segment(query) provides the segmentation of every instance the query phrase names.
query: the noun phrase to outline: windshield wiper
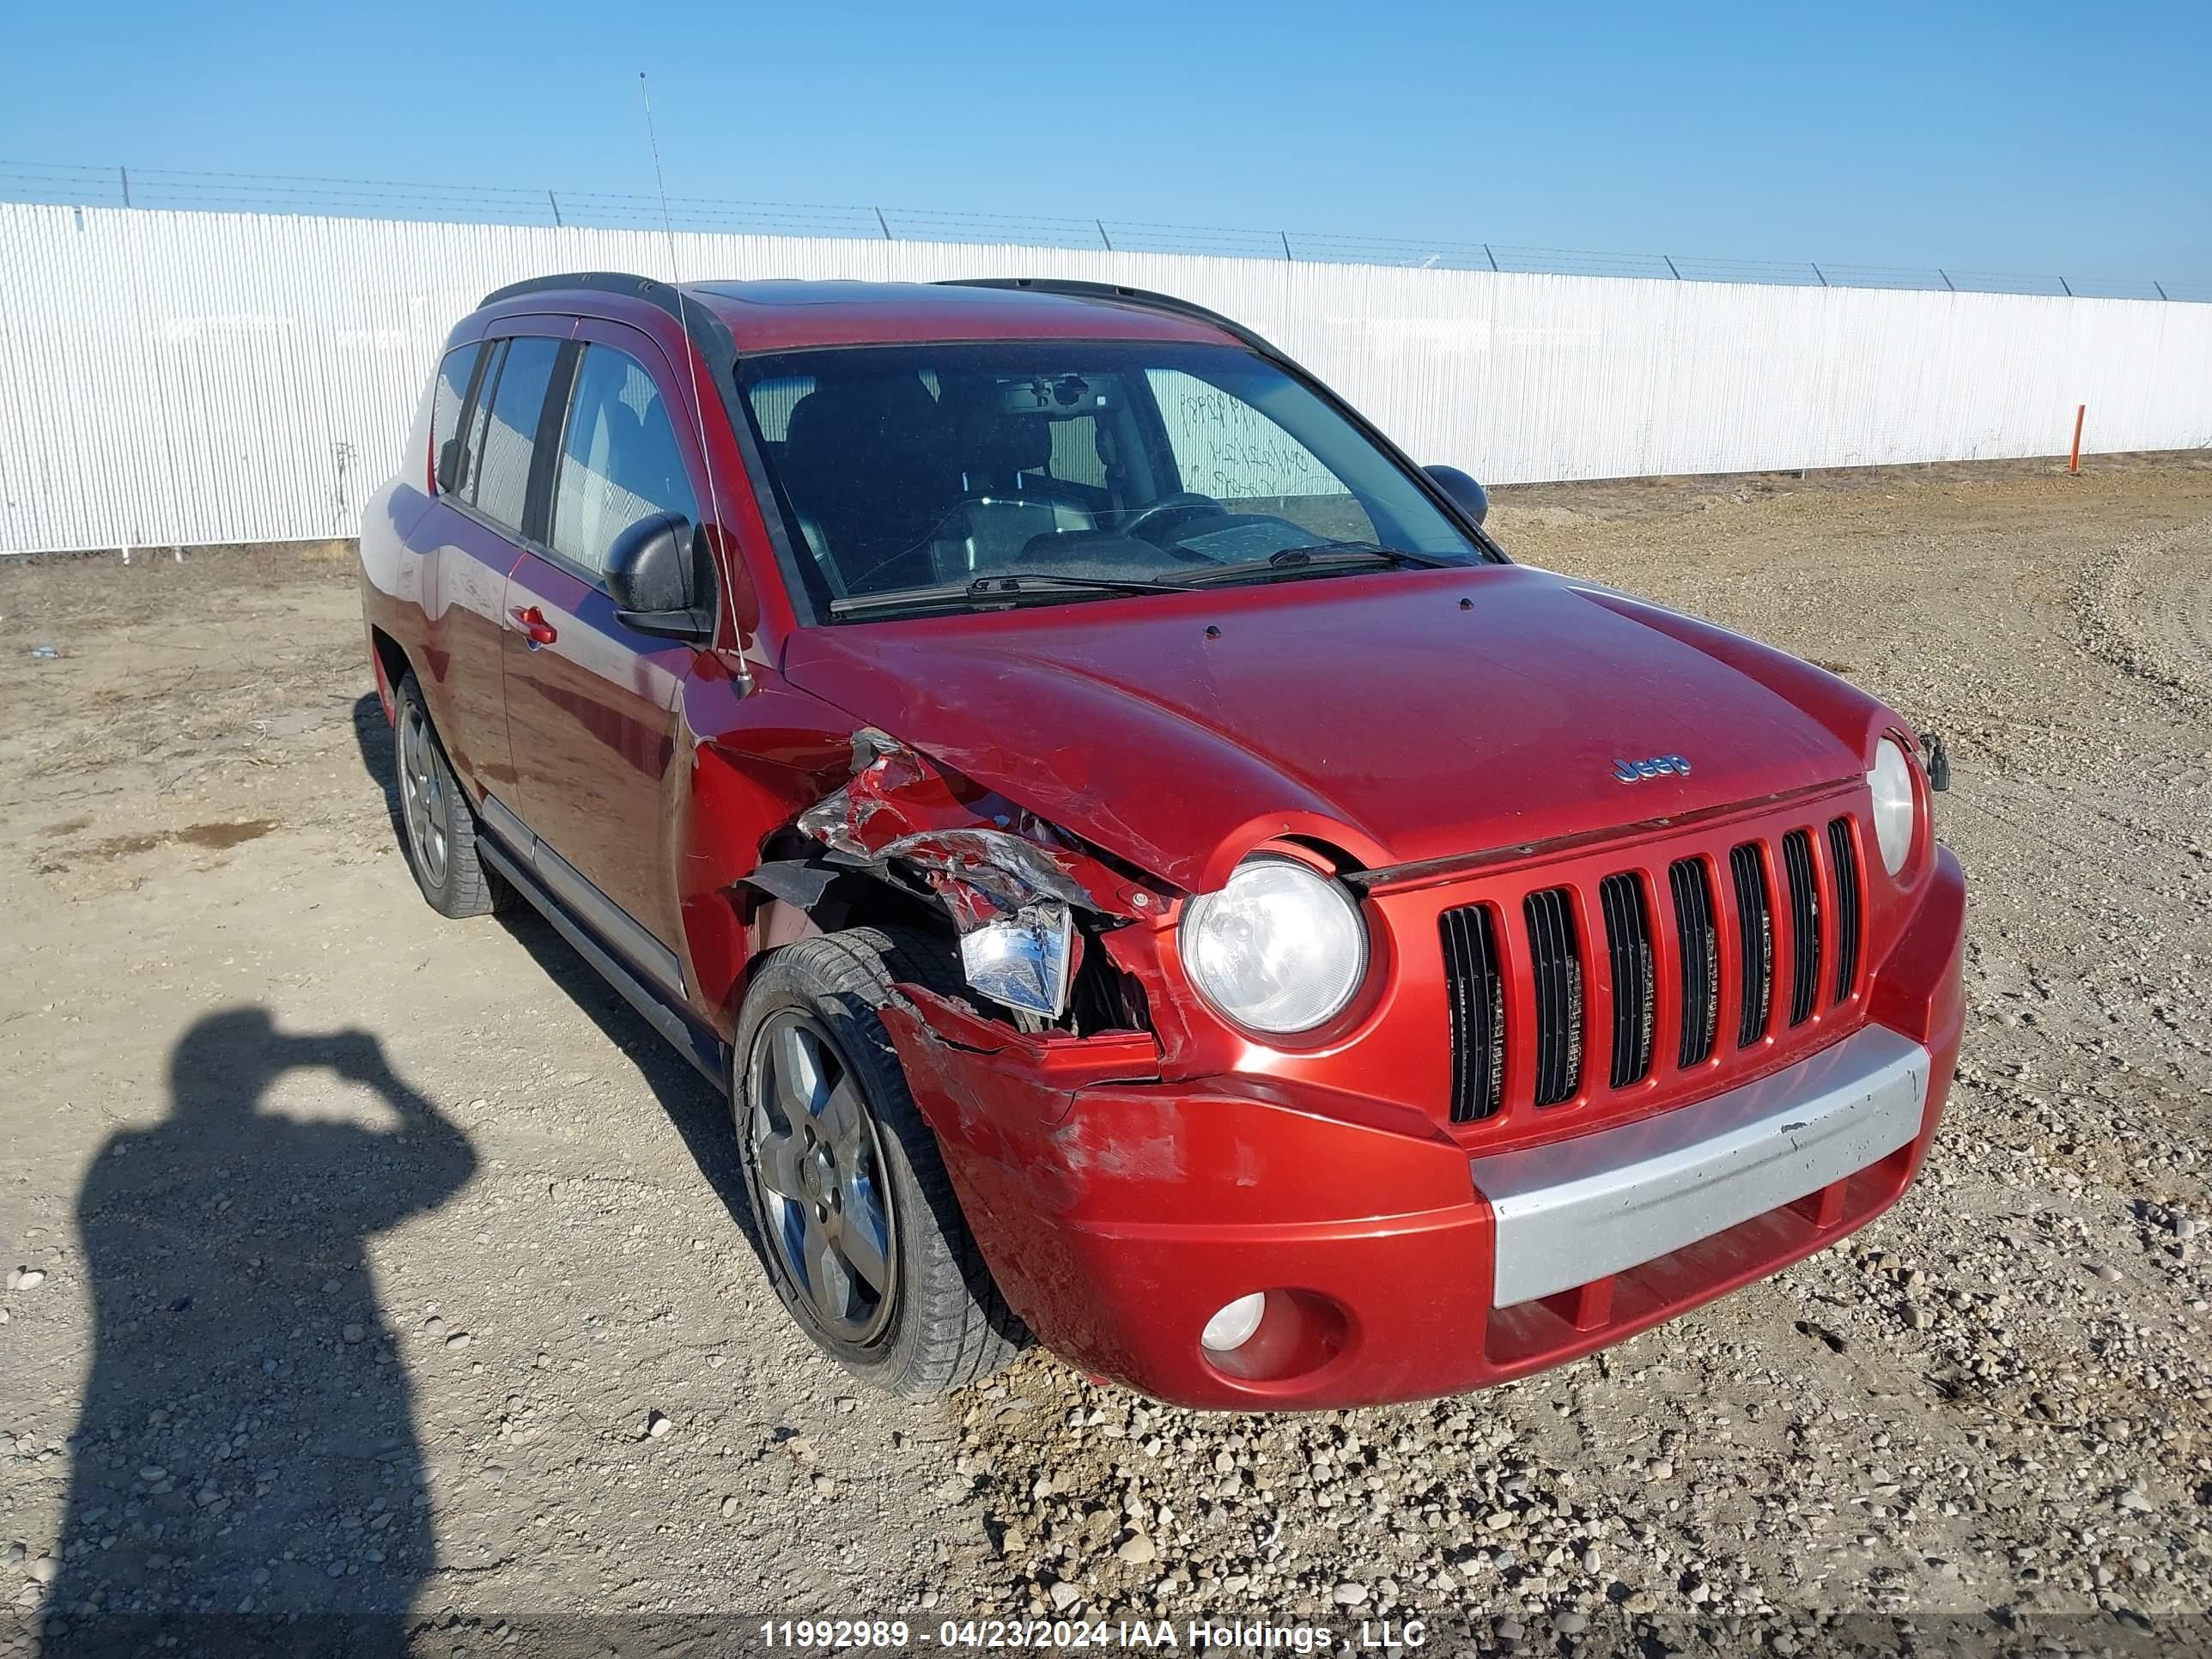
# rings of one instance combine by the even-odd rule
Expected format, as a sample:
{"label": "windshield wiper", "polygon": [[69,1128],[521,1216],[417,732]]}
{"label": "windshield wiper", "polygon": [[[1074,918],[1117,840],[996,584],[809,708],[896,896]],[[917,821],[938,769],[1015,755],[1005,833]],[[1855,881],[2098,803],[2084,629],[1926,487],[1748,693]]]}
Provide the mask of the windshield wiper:
{"label": "windshield wiper", "polygon": [[1027,599],[1049,599],[1090,592],[1121,594],[1182,592],[1200,586],[1270,576],[1278,573],[1320,574],[1375,568],[1459,568],[1465,562],[1439,556],[1358,542],[1330,542],[1279,550],[1264,559],[1223,564],[1173,580],[1140,577],[1110,578],[1046,572],[995,573],[960,582],[832,599],[828,607],[834,617],[847,617],[921,609],[1018,605]]}
{"label": "windshield wiper", "polygon": [[1197,586],[1270,575],[1282,571],[1321,573],[1370,568],[1462,568],[1464,561],[1367,542],[1326,542],[1279,550],[1264,558],[1224,564],[1185,579],[1189,585]]}
{"label": "windshield wiper", "polygon": [[833,599],[828,606],[834,616],[848,617],[892,611],[951,605],[980,606],[1019,603],[1025,599],[1048,599],[1093,592],[1110,593],[1175,592],[1188,591],[1183,582],[1137,578],[1107,578],[1047,573],[996,573],[961,582]]}

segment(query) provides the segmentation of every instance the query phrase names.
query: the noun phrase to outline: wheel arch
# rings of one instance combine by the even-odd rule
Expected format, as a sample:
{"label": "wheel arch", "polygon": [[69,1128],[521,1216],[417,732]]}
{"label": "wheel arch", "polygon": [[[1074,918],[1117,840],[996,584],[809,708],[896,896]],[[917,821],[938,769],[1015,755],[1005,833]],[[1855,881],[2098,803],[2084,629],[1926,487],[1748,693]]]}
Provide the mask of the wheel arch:
{"label": "wheel arch", "polygon": [[388,723],[396,718],[396,692],[400,682],[412,668],[411,661],[400,641],[380,626],[372,622],[368,627],[377,694]]}
{"label": "wheel arch", "polygon": [[734,1030],[746,990],[757,974],[777,953],[802,940],[857,928],[877,928],[939,948],[957,970],[959,951],[957,933],[942,905],[932,896],[884,880],[874,871],[839,866],[823,857],[819,844],[793,829],[777,832],[764,844],[755,868],[732,885],[729,894],[748,945],[744,970],[729,988],[726,1012]]}

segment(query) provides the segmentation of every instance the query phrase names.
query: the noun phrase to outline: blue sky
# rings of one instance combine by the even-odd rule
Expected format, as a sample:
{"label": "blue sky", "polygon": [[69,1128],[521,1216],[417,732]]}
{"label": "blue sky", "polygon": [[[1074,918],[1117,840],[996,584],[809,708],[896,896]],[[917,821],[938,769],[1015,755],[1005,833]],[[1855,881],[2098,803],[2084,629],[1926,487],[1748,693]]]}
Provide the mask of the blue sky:
{"label": "blue sky", "polygon": [[199,8],[88,3],[13,9],[0,29],[0,159],[650,193],[636,73],[650,73],[671,194],[1154,221],[1587,248],[2212,282],[2212,6],[1738,7],[1233,3],[713,4],[399,5],[373,11],[298,3]]}

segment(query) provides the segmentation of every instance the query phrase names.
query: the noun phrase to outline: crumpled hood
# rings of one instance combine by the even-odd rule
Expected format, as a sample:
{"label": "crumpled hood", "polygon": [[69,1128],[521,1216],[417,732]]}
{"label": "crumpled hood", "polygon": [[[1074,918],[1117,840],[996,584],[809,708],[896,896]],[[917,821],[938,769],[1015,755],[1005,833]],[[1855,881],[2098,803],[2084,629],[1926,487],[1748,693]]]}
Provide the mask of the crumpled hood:
{"label": "crumpled hood", "polygon": [[[1716,628],[1524,566],[1337,577],[1263,587],[800,630],[783,664],[791,681],[1125,860],[1189,891],[1211,890],[1255,843],[1281,835],[1317,836],[1373,867],[1446,858],[1748,801],[1861,773],[1873,700],[1805,664]],[[1689,772],[1620,782],[1615,761],[1684,757]]]}

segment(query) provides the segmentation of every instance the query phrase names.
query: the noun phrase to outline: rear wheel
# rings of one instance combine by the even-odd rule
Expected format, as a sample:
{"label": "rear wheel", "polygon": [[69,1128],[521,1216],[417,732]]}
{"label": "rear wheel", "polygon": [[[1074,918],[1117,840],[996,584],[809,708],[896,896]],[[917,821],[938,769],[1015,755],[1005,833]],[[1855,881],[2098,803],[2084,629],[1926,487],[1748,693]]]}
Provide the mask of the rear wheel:
{"label": "rear wheel", "polygon": [[770,956],[747,995],[734,1048],[732,1097],[750,1203],[776,1291],[801,1328],[854,1374],[887,1392],[911,1398],[934,1397],[989,1374],[1014,1357],[1026,1335],[1000,1296],[963,1218],[933,1131],[917,1109],[879,1014],[896,980],[942,986],[954,973],[944,951],[931,941],[857,928],[798,942]]}
{"label": "rear wheel", "polygon": [[502,907],[508,891],[495,873],[482,864],[476,844],[476,816],[437,738],[417,680],[410,671],[403,677],[395,692],[395,758],[404,848],[411,870],[426,900],[442,915],[457,919],[488,914]]}

